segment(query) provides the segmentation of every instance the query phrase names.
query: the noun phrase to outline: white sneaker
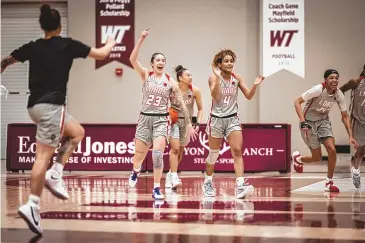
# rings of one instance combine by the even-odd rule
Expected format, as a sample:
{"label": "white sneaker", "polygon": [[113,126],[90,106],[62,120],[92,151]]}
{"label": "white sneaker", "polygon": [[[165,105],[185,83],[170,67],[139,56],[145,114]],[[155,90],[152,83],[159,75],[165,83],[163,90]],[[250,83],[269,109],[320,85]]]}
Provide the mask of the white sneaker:
{"label": "white sneaker", "polygon": [[65,200],[69,198],[69,196],[65,187],[64,182],[61,175],[57,172],[52,169],[49,169],[46,173],[46,184],[45,182],[46,187],[50,190],[53,195],[60,199],[61,199]]}
{"label": "white sneaker", "polygon": [[171,179],[172,189],[177,189],[177,188],[182,186],[182,183],[177,174],[171,174]]}
{"label": "white sneaker", "polygon": [[40,224],[40,208],[35,206],[33,206],[29,203],[26,203],[18,209],[18,213],[20,216],[20,217],[24,219],[28,225],[29,229],[36,234],[41,235],[42,235],[43,231]]}
{"label": "white sneaker", "polygon": [[152,197],[157,200],[163,200],[164,198],[164,196],[161,192],[159,187],[157,187],[153,189],[152,193]]}
{"label": "white sneaker", "polygon": [[237,185],[236,188],[236,195],[237,199],[243,199],[247,196],[248,196],[252,195],[254,191],[254,187],[253,186],[248,184],[246,180],[240,185]]}
{"label": "white sneaker", "polygon": [[130,188],[134,188],[136,186],[138,179],[139,171],[138,173],[133,171],[132,171],[129,177],[129,184]]}
{"label": "white sneaker", "polygon": [[172,188],[172,177],[171,172],[168,172],[166,175],[165,184],[165,188]]}
{"label": "white sneaker", "polygon": [[355,174],[353,171],[353,169],[351,169],[351,177],[353,181],[353,186],[354,184],[355,188],[360,189],[361,187],[361,177],[359,172],[359,174]]}
{"label": "white sneaker", "polygon": [[216,196],[216,193],[212,180],[205,180],[202,187],[204,195],[205,196],[209,197],[213,197]]}

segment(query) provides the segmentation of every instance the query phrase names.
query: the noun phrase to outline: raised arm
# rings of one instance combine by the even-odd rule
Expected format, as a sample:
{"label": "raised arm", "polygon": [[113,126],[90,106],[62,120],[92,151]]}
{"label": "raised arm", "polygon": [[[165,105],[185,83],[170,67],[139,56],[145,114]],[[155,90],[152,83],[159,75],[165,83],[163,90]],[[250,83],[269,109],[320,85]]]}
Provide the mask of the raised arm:
{"label": "raised arm", "polygon": [[262,82],[265,78],[262,76],[261,75],[257,77],[254,83],[252,88],[250,89],[246,86],[244,81],[242,77],[240,75],[236,75],[237,80],[238,78],[239,83],[239,87],[242,92],[247,99],[250,100],[252,99],[255,94],[257,86],[262,83]]}
{"label": "raised arm", "polygon": [[148,35],[148,32],[149,28],[147,28],[147,29],[143,31],[140,37],[131,54],[129,59],[135,71],[140,75],[143,82],[145,81],[148,75],[148,70],[144,67],[142,65],[138,60],[138,56],[140,48],[142,44]]}
{"label": "raised arm", "polygon": [[34,42],[32,41],[28,43],[27,43],[12,51],[11,54],[1,60],[1,73],[3,73],[6,69],[8,67],[16,63],[17,62],[22,62],[22,63],[29,60],[31,55],[31,48]]}
{"label": "raised arm", "polygon": [[1,60],[1,73],[3,73],[9,65],[10,67],[11,65],[16,63],[17,62],[18,62],[15,58],[10,55],[6,57]]}
{"label": "raised arm", "polygon": [[217,101],[220,100],[221,96],[220,80],[221,76],[221,71],[218,67],[212,66],[213,73],[209,78],[209,86],[212,98]]}
{"label": "raised arm", "polygon": [[109,55],[116,43],[114,39],[109,37],[107,40],[106,44],[102,47],[98,48],[92,47],[89,53],[88,57],[98,60],[102,60],[106,58]]}

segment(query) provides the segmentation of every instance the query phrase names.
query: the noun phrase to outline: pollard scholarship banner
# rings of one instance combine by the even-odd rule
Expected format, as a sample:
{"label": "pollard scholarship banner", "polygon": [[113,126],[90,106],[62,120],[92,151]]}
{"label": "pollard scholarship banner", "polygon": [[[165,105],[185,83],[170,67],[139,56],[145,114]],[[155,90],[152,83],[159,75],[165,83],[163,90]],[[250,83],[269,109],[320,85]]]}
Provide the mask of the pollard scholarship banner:
{"label": "pollard scholarship banner", "polygon": [[305,73],[304,24],[304,0],[262,0],[262,48],[263,54],[262,58],[263,70],[263,75],[267,77],[284,69],[304,78]]}
{"label": "pollard scholarship banner", "polygon": [[113,61],[117,61],[132,68],[129,57],[134,47],[134,34],[135,2],[134,0],[95,0],[96,20],[95,24],[96,30],[96,47],[101,47],[105,45],[106,41],[109,36],[115,39],[116,45],[112,50],[108,57],[103,60],[96,60],[95,65],[95,70]]}

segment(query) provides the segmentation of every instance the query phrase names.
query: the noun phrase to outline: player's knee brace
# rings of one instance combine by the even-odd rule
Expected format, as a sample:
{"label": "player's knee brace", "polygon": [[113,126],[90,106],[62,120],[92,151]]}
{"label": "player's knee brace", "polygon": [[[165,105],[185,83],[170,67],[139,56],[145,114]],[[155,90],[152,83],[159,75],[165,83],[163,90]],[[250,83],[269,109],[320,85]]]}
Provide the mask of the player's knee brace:
{"label": "player's knee brace", "polygon": [[153,165],[155,169],[159,169],[163,168],[163,153],[159,150],[154,150],[156,149],[152,150],[152,155]]}
{"label": "player's knee brace", "polygon": [[207,163],[212,165],[215,164],[217,159],[218,159],[219,155],[219,149],[210,149],[209,152],[208,156],[206,160]]}

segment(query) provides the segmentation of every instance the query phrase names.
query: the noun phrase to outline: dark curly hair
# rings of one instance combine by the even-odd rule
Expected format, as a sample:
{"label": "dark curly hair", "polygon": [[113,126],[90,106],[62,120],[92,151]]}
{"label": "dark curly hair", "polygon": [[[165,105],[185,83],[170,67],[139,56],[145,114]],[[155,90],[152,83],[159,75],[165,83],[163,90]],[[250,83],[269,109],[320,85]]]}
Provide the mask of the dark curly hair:
{"label": "dark curly hair", "polygon": [[215,55],[213,59],[213,63],[212,64],[217,67],[220,62],[221,64],[223,60],[226,55],[230,55],[233,59],[234,63],[236,61],[237,57],[236,55],[232,50],[228,49],[222,49],[221,51],[216,54]]}

